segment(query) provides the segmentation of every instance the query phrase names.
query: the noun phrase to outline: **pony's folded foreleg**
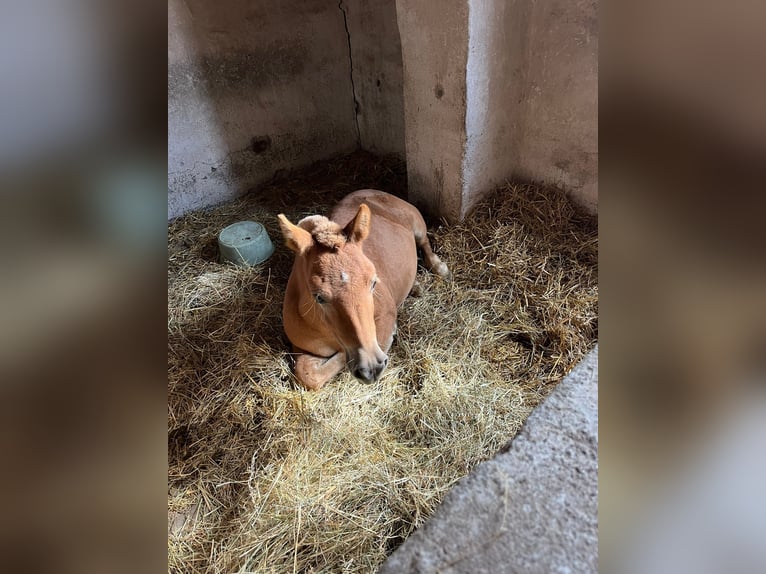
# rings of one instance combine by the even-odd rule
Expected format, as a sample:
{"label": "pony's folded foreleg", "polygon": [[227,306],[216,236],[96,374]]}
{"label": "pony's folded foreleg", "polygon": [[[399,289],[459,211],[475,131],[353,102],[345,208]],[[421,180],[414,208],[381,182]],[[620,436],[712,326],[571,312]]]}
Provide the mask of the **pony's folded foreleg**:
{"label": "pony's folded foreleg", "polygon": [[332,378],[344,369],[346,365],[346,356],[344,352],[339,352],[328,358],[314,355],[296,350],[294,371],[299,383],[306,388],[310,390],[319,390]]}

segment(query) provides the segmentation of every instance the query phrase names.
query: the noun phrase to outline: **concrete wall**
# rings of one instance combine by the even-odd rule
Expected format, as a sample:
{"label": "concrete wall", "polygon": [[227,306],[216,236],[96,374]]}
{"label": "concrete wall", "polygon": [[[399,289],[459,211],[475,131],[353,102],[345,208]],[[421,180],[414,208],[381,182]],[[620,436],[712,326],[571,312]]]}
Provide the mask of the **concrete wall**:
{"label": "concrete wall", "polygon": [[272,176],[278,169],[291,169],[358,148],[406,156],[411,200],[427,211],[454,221],[463,218],[478,200],[507,179],[529,179],[559,185],[585,206],[595,211],[597,200],[597,0],[442,0],[350,0],[262,1],[254,4],[241,0],[169,0],[168,101],[169,216],[230,199]]}
{"label": "concrete wall", "polygon": [[524,91],[522,101],[522,134],[516,176],[537,179],[557,184],[568,190],[574,199],[594,212],[598,201],[598,6],[597,0],[546,0],[531,3],[527,28],[528,37],[523,57],[524,75]]}
{"label": "concrete wall", "polygon": [[169,217],[234,197],[283,168],[295,168],[338,153],[349,152],[359,147],[354,110],[348,40],[342,11],[333,0],[307,0],[303,2],[226,0],[207,2],[203,0],[169,0],[168,105]]}
{"label": "concrete wall", "polygon": [[469,55],[466,75],[468,87],[467,140],[464,171],[463,210],[468,211],[483,194],[508,178],[534,179],[557,185],[569,191],[574,200],[594,211],[597,203],[597,87],[598,22],[596,0],[545,0],[533,2],[526,0],[471,0],[469,4]]}
{"label": "concrete wall", "polygon": [[403,89],[402,53],[395,0],[343,0],[341,5],[346,13],[351,49],[353,86],[357,104],[357,118],[359,127],[361,148],[379,154],[394,154],[405,158],[405,135]]}
{"label": "concrete wall", "polygon": [[469,2],[469,51],[466,72],[468,107],[466,117],[467,140],[463,165],[464,174],[461,207],[462,218],[485,193],[503,184],[505,180],[519,173],[524,130],[525,59],[530,5],[527,0],[485,0]]}
{"label": "concrete wall", "polygon": [[[403,52],[406,137],[410,197],[451,220],[461,219],[487,193],[508,179],[531,179],[564,187],[576,201],[595,212],[597,202],[597,5],[595,0],[468,0],[440,3],[397,1]],[[434,101],[436,75],[446,77],[450,87],[440,101]]]}
{"label": "concrete wall", "polygon": [[427,0],[397,0],[396,5],[402,47],[405,137],[409,192],[411,200],[431,213],[454,219],[462,218],[462,171],[466,132],[466,77],[465,70],[468,53],[468,3],[464,0],[446,0],[438,3]]}
{"label": "concrete wall", "polygon": [[299,2],[264,0],[254,3],[243,0],[223,0],[213,3],[202,0],[169,0],[168,103],[169,217],[236,197],[281,169],[292,169],[360,147],[381,154],[394,153],[404,157],[404,120],[402,90],[402,61],[394,0],[306,0]]}

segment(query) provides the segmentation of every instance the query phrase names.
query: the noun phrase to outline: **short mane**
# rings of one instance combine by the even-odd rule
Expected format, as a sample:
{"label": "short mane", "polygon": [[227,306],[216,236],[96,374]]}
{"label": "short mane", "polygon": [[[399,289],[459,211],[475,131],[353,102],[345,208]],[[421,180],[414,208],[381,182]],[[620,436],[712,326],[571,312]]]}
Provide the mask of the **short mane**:
{"label": "short mane", "polygon": [[347,238],[340,225],[330,220],[326,217],[318,215],[314,215],[302,219],[297,225],[309,232],[316,243],[327,248],[336,250],[343,246],[347,242]]}

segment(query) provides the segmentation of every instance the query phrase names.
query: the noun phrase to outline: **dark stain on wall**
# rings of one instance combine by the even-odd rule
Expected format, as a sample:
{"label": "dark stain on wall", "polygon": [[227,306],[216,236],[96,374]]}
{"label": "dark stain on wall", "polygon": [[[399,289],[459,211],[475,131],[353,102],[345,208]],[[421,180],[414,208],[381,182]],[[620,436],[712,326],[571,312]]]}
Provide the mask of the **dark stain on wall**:
{"label": "dark stain on wall", "polygon": [[251,147],[252,151],[256,154],[260,154],[264,152],[270,148],[271,144],[271,138],[267,135],[262,136],[257,136],[251,139]]}
{"label": "dark stain on wall", "polygon": [[439,83],[437,83],[434,90],[435,97],[438,99],[442,98],[444,94],[444,90],[443,86]]}
{"label": "dark stain on wall", "polygon": [[594,158],[596,154],[591,154],[581,149],[575,149],[568,148],[554,150],[551,160],[553,165],[562,171],[568,178],[568,186],[575,189],[579,189],[592,178],[591,174],[597,169],[597,164]]}
{"label": "dark stain on wall", "polygon": [[235,53],[223,55],[204,55],[199,62],[177,64],[170,67],[168,71],[168,91],[171,98],[181,98],[197,84],[203,85],[214,96],[240,95],[272,85],[288,82],[304,73],[305,63],[310,60],[308,52],[303,43],[293,43],[270,44],[257,52]]}
{"label": "dark stain on wall", "polygon": [[598,17],[599,7],[597,1],[593,1],[588,7],[589,8],[586,12],[585,26],[587,30],[590,35],[597,38],[599,34],[599,22]]}
{"label": "dark stain on wall", "polygon": [[433,170],[433,179],[436,193],[440,198],[443,194],[444,186],[444,173],[443,164],[437,165],[432,164]]}
{"label": "dark stain on wall", "polygon": [[[327,131],[303,133],[283,133],[256,137],[244,148],[230,152],[223,161],[215,166],[211,166],[207,175],[202,179],[210,179],[225,187],[238,188],[243,192],[250,186],[264,179],[263,174],[273,174],[277,165],[294,165],[296,157],[306,153],[316,154],[326,148],[326,141],[343,136],[331,130]],[[175,185],[186,186],[196,184],[198,177],[191,171],[174,174],[172,181]],[[267,141],[269,146],[263,147]]]}
{"label": "dark stain on wall", "polygon": [[271,84],[284,82],[303,73],[305,64],[308,59],[307,51],[302,44],[268,45],[263,51],[256,53],[243,53],[228,55],[224,57],[206,57],[202,59],[201,65],[202,71],[208,79],[210,87],[219,92],[232,91],[237,91],[241,89],[257,89]]}

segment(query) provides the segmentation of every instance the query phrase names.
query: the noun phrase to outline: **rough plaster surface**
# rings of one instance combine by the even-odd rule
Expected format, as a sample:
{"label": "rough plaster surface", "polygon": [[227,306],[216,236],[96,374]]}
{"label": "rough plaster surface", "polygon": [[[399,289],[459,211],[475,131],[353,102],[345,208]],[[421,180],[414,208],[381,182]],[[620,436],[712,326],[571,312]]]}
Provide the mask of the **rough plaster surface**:
{"label": "rough plaster surface", "polygon": [[484,0],[469,2],[469,50],[466,70],[467,94],[466,130],[467,137],[463,166],[463,189],[461,217],[465,215],[485,194],[503,183],[518,171],[523,131],[524,59],[529,5],[527,1]]}
{"label": "rough plaster surface", "polygon": [[455,220],[461,218],[462,194],[462,168],[466,134],[466,78],[465,71],[468,52],[468,2],[464,0],[448,0],[441,2],[426,0],[396,0],[396,7],[402,49],[405,134],[409,197],[420,209]]}
{"label": "rough plaster surface", "polygon": [[556,184],[569,191],[573,198],[591,211],[596,211],[598,193],[598,0],[546,0],[531,3],[526,26],[528,36],[523,56],[524,84],[522,100],[522,134],[516,175],[522,178],[534,179]]}
{"label": "rough plaster surface", "polygon": [[168,153],[169,217],[235,197],[256,184],[270,178],[276,170],[293,168],[358,148],[358,138],[352,92],[348,37],[343,14],[336,0],[309,0],[298,2],[263,0],[255,3],[242,0],[207,2],[203,0],[169,0],[168,91]]}
{"label": "rough plaster surface", "polygon": [[598,349],[589,354],[556,388],[550,396],[533,412],[506,451],[478,467],[453,488],[431,518],[396,550],[378,571],[382,574],[425,573],[457,574],[504,573],[596,573],[598,564],[597,481],[598,420],[597,403]]}
{"label": "rough plaster surface", "polygon": [[[529,179],[561,186],[578,202],[594,212],[597,204],[597,0],[456,0],[443,4],[398,0],[397,7],[404,64],[404,87],[406,142],[410,197],[450,220],[462,219],[484,195],[508,179]],[[446,94],[441,100],[434,99],[436,73]]]}
{"label": "rough plaster surface", "polygon": [[346,13],[351,47],[353,86],[357,104],[357,115],[362,149],[379,154],[394,154],[405,158],[405,139],[402,54],[395,0],[343,0],[341,5]]}
{"label": "rough plaster surface", "polygon": [[531,179],[558,185],[594,212],[597,205],[597,0],[447,0],[438,3],[422,0],[307,0],[303,2],[226,0],[214,3],[197,0],[169,0],[168,155],[169,217],[235,197],[282,169],[292,169],[360,147],[378,153],[394,153],[407,158],[410,199],[426,211],[454,221],[463,218],[484,195],[509,178]]}

